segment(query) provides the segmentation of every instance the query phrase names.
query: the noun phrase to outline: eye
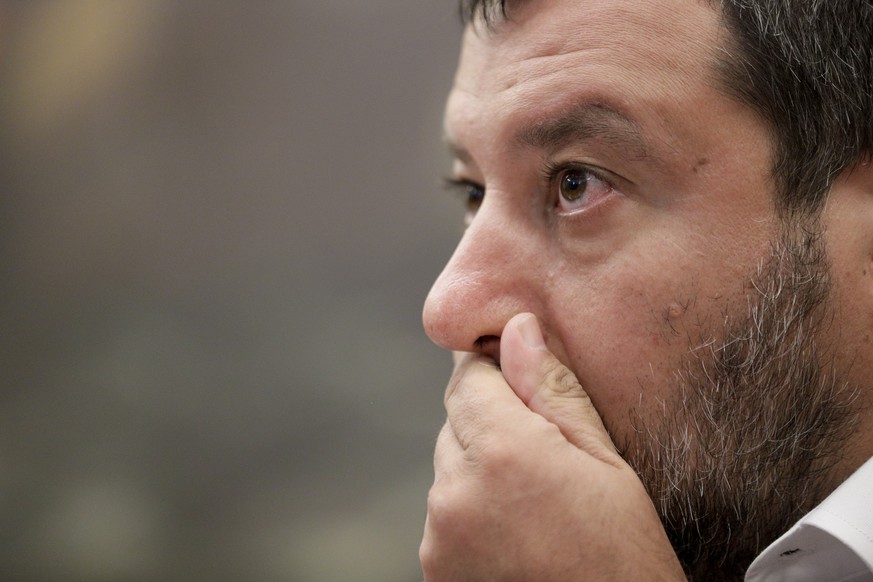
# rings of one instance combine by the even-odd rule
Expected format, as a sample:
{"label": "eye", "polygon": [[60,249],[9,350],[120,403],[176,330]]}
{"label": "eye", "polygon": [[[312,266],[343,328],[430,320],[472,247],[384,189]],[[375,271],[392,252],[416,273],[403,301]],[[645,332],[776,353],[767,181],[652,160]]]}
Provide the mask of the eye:
{"label": "eye", "polygon": [[485,188],[477,183],[464,179],[448,178],[445,181],[447,188],[459,193],[463,199],[469,216],[474,215],[481,205],[485,195]]}
{"label": "eye", "polygon": [[557,185],[559,209],[565,212],[574,212],[592,206],[613,192],[612,185],[592,170],[584,167],[573,167],[563,169],[557,172],[554,179]]}
{"label": "eye", "polygon": [[485,190],[482,186],[469,182],[465,184],[466,204],[468,212],[475,213],[480,207],[485,195]]}

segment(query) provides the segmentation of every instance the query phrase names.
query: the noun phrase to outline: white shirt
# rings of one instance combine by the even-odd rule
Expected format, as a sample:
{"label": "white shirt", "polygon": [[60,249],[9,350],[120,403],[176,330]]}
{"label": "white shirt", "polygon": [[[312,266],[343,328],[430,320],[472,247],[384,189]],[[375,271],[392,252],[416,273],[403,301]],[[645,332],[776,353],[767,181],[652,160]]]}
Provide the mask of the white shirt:
{"label": "white shirt", "polygon": [[745,582],[873,582],[873,458],[871,458],[818,506],[800,520],[785,534],[768,547],[752,564],[746,573]]}

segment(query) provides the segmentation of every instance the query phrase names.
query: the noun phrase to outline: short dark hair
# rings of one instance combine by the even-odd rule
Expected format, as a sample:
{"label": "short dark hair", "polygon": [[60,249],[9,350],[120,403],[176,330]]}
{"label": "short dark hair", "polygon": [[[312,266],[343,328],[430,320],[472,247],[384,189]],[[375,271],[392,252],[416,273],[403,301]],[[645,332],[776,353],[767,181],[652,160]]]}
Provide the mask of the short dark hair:
{"label": "short dark hair", "polygon": [[[717,70],[724,92],[755,109],[773,128],[774,159],[772,173],[781,201],[780,209],[787,213],[812,213],[820,209],[835,178],[845,170],[870,159],[873,149],[873,3],[869,0],[701,0],[720,8],[724,25],[729,32],[732,46],[726,47]],[[466,23],[481,16],[487,23],[506,17],[508,8],[522,0],[460,0],[460,11]]]}

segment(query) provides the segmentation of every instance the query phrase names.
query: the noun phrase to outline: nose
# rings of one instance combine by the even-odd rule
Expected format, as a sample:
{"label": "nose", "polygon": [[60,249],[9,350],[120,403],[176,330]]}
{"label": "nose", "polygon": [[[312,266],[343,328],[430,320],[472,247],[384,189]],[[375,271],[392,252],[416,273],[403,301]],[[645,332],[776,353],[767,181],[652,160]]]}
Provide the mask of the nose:
{"label": "nose", "polygon": [[487,198],[466,231],[454,254],[434,284],[425,302],[423,313],[423,322],[426,333],[434,343],[448,350],[482,352],[499,360],[499,338],[505,325],[513,315],[525,311],[539,313],[537,286],[539,263],[537,259],[537,236],[534,228],[523,220],[502,212],[499,204],[489,205]]}

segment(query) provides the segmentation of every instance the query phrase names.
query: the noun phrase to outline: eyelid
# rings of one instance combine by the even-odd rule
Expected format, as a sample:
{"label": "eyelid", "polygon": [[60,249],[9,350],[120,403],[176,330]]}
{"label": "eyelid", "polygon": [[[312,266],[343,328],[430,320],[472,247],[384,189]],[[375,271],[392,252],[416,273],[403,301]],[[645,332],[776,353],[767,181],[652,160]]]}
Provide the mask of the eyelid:
{"label": "eyelid", "polygon": [[468,213],[475,213],[485,196],[485,186],[469,179],[453,177],[444,177],[443,182],[444,188],[453,192],[462,199],[467,209]]}
{"label": "eyelid", "polygon": [[442,179],[443,185],[444,188],[451,191],[462,190],[468,187],[473,187],[480,188],[484,190],[484,186],[470,179],[447,176]]}
{"label": "eyelid", "polygon": [[476,189],[481,191],[484,197],[485,186],[473,180],[464,178],[446,177],[443,180],[443,187],[447,190],[451,191],[462,197],[469,197],[470,191],[472,189]]}
{"label": "eyelid", "polygon": [[[554,206],[554,211],[559,215],[568,216],[575,215],[581,212],[590,212],[599,207],[615,193],[620,192],[615,185],[615,180],[611,177],[609,172],[588,164],[574,161],[558,163],[548,162],[544,170],[547,178],[546,190],[550,204]],[[584,190],[580,193],[580,197],[571,199],[564,196],[563,188],[565,178],[570,174],[583,174],[588,176]],[[600,186],[593,185],[591,180],[596,181]]]}
{"label": "eyelid", "polygon": [[556,184],[559,176],[564,172],[568,170],[572,170],[588,172],[614,189],[618,189],[616,185],[616,181],[608,172],[597,167],[585,163],[572,161],[573,162],[548,162],[543,171],[545,179],[551,188]]}

